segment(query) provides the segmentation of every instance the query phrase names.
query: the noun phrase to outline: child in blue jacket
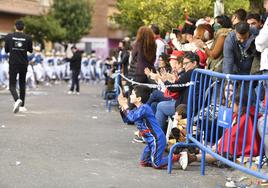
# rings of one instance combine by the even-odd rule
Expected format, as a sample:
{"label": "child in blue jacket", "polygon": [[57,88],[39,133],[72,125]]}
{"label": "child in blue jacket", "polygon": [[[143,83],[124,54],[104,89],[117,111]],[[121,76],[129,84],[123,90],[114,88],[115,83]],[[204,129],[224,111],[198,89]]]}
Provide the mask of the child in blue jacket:
{"label": "child in blue jacket", "polygon": [[[150,166],[158,169],[167,166],[168,158],[163,156],[164,151],[166,146],[166,138],[164,133],[158,123],[156,119],[150,106],[146,104],[147,101],[150,95],[150,90],[147,86],[138,85],[134,87],[130,96],[130,103],[135,104],[136,108],[130,111],[128,109],[128,105],[127,98],[123,97],[122,91],[118,97],[118,101],[123,111],[129,120],[135,123],[141,135],[146,143],[146,146],[141,156],[140,164],[145,167]],[[178,161],[181,155],[173,155],[173,162]]]}

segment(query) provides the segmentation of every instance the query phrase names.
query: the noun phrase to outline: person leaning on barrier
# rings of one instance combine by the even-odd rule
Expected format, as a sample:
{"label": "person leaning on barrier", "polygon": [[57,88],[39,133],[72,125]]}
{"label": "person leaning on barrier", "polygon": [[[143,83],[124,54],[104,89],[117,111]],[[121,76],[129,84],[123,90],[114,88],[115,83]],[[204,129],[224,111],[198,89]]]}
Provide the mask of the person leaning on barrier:
{"label": "person leaning on barrier", "polygon": [[252,64],[254,57],[256,54],[255,42],[255,38],[257,33],[253,33],[253,30],[250,30],[249,24],[245,22],[240,22],[235,25],[235,31],[232,31],[226,38],[224,43],[223,56],[223,73],[228,74],[241,74],[246,75],[250,74]]}
{"label": "person leaning on barrier", "polygon": [[[24,22],[21,20],[17,20],[15,24],[15,32],[7,35],[5,38],[5,49],[6,53],[9,53],[9,88],[15,102],[13,109],[13,112],[16,113],[19,111],[26,111],[26,108],[24,107],[25,101],[25,97],[26,91],[25,93],[26,85],[26,77],[28,66],[28,61],[27,52],[33,53],[32,40],[30,36],[23,33],[24,27]],[[20,96],[18,96],[18,94],[16,90],[16,83],[17,75],[19,75],[19,80]]]}

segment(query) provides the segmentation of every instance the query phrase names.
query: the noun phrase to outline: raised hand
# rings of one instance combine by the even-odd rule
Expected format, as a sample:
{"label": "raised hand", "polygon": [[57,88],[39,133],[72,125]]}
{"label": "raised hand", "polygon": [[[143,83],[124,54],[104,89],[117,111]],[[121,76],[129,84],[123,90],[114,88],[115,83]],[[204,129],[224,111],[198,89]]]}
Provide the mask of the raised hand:
{"label": "raised hand", "polygon": [[119,86],[117,87],[119,87],[119,91],[120,91],[118,96],[117,99],[120,106],[121,106],[123,110],[126,110],[128,107],[128,103],[127,98],[123,96],[122,88]]}
{"label": "raised hand", "polygon": [[148,77],[150,76],[151,72],[149,68],[147,66],[144,70],[145,75]]}
{"label": "raised hand", "polygon": [[192,43],[198,48],[203,48],[205,44],[201,39],[195,39]]}

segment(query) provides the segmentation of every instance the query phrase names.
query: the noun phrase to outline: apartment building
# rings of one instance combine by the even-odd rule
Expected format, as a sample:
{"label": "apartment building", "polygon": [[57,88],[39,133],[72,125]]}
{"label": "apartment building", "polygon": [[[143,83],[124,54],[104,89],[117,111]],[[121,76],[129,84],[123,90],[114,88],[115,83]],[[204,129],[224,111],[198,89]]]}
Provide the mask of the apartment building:
{"label": "apartment building", "polygon": [[[116,48],[119,41],[128,34],[120,30],[117,24],[111,22],[109,18],[113,13],[117,11],[115,5],[117,0],[94,0],[94,11],[92,21],[92,28],[89,32],[89,34],[82,38],[78,46],[88,51],[95,50],[97,55],[104,57],[107,57],[111,48]],[[44,13],[48,11],[54,0],[0,0],[0,35],[5,35],[13,30],[15,20],[22,17],[29,15],[39,15]]]}
{"label": "apartment building", "polygon": [[49,7],[51,4],[52,0],[0,0],[0,34],[5,34],[11,32],[13,29],[15,20],[24,16],[31,15],[39,15],[47,11]]}
{"label": "apartment building", "polygon": [[96,54],[103,57],[107,57],[109,53],[109,50],[117,47],[118,46],[118,42],[128,34],[126,31],[122,31],[117,24],[112,22],[109,18],[113,13],[117,12],[117,10],[115,6],[117,1],[118,0],[95,0],[94,11],[92,22],[92,28],[89,32],[89,34],[82,38],[81,42],[86,44],[86,47],[91,48],[91,49],[96,51]]}

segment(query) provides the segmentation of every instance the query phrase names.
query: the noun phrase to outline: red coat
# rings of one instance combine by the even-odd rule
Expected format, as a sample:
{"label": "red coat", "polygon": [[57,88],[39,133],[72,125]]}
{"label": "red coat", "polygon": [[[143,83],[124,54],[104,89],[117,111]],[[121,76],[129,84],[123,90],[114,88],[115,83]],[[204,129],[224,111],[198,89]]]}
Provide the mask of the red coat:
{"label": "red coat", "polygon": [[[230,148],[229,153],[234,156],[235,145],[235,141],[237,133],[237,126],[240,126],[239,127],[238,141],[237,145],[236,156],[241,156],[242,154],[242,149],[244,136],[246,117],[246,113],[241,116],[240,120],[240,124],[238,125],[236,120],[235,124],[233,125],[231,129]],[[254,125],[253,124],[254,119],[255,107],[251,107],[250,110],[250,115],[249,115],[247,131],[246,136],[246,143],[244,152],[244,156],[248,156],[250,155],[251,147],[252,143],[251,143]],[[256,127],[254,138],[253,156],[257,156],[259,155],[260,145],[261,140]],[[226,153],[227,151],[228,145],[229,129],[226,129],[224,133],[224,137],[223,152]],[[221,153],[222,143],[222,137],[218,145],[218,153]],[[233,121],[237,118],[237,114],[233,114]]]}

